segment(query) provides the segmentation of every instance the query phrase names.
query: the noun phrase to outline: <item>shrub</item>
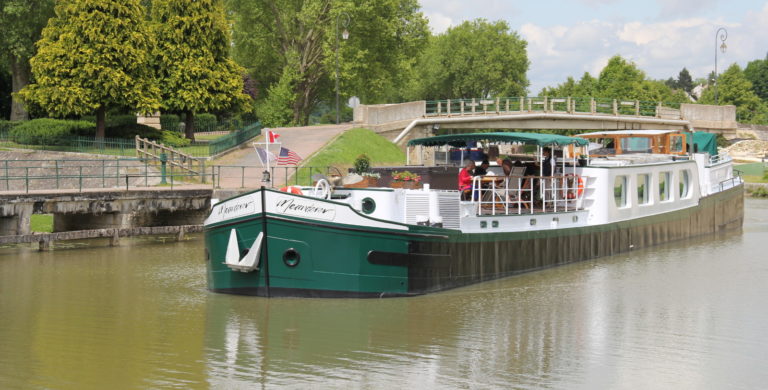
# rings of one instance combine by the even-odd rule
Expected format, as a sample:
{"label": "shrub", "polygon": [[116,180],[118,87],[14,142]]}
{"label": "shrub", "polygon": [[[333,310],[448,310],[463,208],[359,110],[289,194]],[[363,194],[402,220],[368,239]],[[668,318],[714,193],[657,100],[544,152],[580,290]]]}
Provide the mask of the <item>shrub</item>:
{"label": "shrub", "polygon": [[66,145],[72,136],[87,134],[91,135],[95,133],[95,127],[92,122],[73,120],[64,120],[43,118],[27,121],[15,126],[10,132],[10,136],[11,140],[19,144],[40,145]]}
{"label": "shrub", "polygon": [[6,133],[16,126],[23,122],[13,121],[9,121],[0,119],[0,133]]}
{"label": "shrub", "polygon": [[761,198],[768,198],[768,190],[766,190],[766,188],[761,186],[751,191],[750,195],[754,197]]}
{"label": "shrub", "polygon": [[162,135],[160,141],[167,146],[174,147],[182,147],[190,145],[191,140],[184,138],[183,134],[173,131],[162,131]]}
{"label": "shrub", "polygon": [[354,164],[354,168],[356,172],[356,173],[361,174],[365,172],[368,172],[370,168],[370,159],[367,155],[363,154],[361,154],[355,159]]}
{"label": "shrub", "polygon": [[203,113],[195,116],[195,132],[203,132],[216,131],[217,120],[216,116],[212,114]]}
{"label": "shrub", "polygon": [[127,124],[116,126],[107,127],[105,131],[106,137],[115,138],[133,139],[137,134],[142,138],[149,138],[147,139],[157,140],[162,138],[162,131],[146,125],[134,123],[132,124]]}
{"label": "shrub", "polygon": [[160,122],[162,130],[167,131],[180,131],[180,125],[181,121],[178,115],[172,114],[164,114],[160,116]]}

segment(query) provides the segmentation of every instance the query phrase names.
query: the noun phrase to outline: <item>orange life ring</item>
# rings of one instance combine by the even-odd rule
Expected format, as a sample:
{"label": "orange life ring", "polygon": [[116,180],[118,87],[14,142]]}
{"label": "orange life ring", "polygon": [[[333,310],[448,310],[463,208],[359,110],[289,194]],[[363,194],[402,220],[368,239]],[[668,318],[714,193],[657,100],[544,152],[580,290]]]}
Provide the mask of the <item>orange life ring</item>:
{"label": "orange life ring", "polygon": [[576,195],[572,187],[570,188],[564,185],[564,194],[563,194],[566,199],[574,199],[577,197],[581,197],[584,191],[584,182],[581,176],[573,174],[568,174],[564,175],[566,180],[572,180],[567,177],[572,176],[576,181]]}
{"label": "orange life ring", "polygon": [[299,195],[303,195],[303,194],[300,188],[295,186],[287,186],[280,188],[280,191]]}

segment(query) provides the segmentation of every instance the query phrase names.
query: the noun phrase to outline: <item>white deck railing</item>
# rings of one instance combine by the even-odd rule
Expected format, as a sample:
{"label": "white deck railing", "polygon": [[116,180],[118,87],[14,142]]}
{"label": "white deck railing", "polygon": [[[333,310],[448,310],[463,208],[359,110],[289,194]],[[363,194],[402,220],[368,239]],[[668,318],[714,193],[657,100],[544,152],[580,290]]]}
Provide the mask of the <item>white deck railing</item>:
{"label": "white deck railing", "polygon": [[564,212],[581,210],[585,187],[586,178],[578,175],[564,175],[547,177],[535,176],[527,176],[497,177],[493,176],[477,177],[473,179],[472,189],[462,194],[463,201],[472,203],[478,215],[489,215],[530,214],[538,212]]}

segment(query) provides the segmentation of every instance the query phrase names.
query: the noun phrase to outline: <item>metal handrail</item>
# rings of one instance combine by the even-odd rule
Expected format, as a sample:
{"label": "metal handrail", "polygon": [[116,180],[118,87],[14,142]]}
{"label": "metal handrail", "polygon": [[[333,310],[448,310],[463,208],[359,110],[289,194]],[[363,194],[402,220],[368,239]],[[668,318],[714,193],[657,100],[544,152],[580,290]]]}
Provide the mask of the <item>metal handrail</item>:
{"label": "metal handrail", "polygon": [[[516,97],[478,98],[469,98],[434,100],[426,102],[426,116],[453,116],[521,113],[526,112],[549,112],[554,113],[628,115],[634,116],[659,117],[663,114],[669,114],[669,110],[679,110],[679,103],[669,103],[584,97],[551,97],[547,96],[525,97],[520,96]],[[679,111],[676,116],[680,116]]]}

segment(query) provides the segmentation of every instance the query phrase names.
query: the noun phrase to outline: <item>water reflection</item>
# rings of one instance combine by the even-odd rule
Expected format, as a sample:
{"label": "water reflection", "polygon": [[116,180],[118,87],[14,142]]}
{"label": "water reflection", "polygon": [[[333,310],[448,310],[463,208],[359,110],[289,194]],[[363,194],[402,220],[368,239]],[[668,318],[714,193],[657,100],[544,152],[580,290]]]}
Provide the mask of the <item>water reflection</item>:
{"label": "water reflection", "polygon": [[336,387],[509,388],[532,389],[761,388],[768,379],[764,356],[768,350],[768,309],[764,304],[768,271],[763,248],[768,234],[768,202],[748,201],[744,232],[707,237],[566,266],[432,295],[407,299],[353,300],[264,299],[207,293],[201,240],[162,245],[147,241],[123,243],[120,248],[95,247],[40,253],[34,250],[0,249],[0,388],[279,388]]}

